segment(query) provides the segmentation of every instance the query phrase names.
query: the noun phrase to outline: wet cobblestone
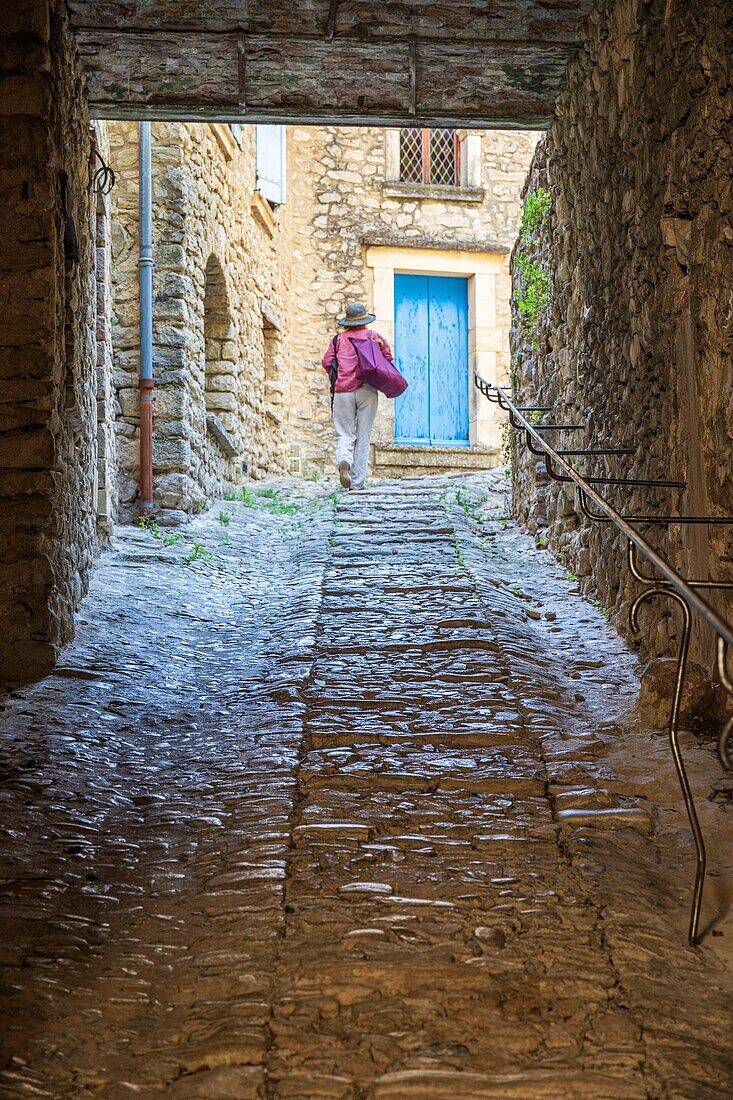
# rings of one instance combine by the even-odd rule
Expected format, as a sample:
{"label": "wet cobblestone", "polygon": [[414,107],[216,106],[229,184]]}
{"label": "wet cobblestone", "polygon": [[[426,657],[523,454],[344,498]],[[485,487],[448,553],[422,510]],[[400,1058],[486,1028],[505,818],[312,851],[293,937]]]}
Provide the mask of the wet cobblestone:
{"label": "wet cobblestone", "polygon": [[[157,1096],[203,1100],[396,1100],[702,1098],[728,1096],[730,971],[720,953],[684,944],[691,850],[668,765],[651,733],[625,725],[620,716],[633,703],[637,670],[609,627],[519,531],[492,516],[502,504],[491,475],[465,481],[394,483],[340,499],[336,515],[319,488],[294,516],[227,502],[230,524],[202,516],[194,535],[215,557],[184,564],[191,542],[166,548],[143,532],[124,532],[98,568],[80,632],[55,675],[6,701],[0,722],[2,1096],[100,1097]],[[718,776],[710,755],[697,749],[692,778],[703,793]],[[722,834],[723,808],[706,802],[705,827]],[[725,872],[725,842],[711,848],[713,874]]]}

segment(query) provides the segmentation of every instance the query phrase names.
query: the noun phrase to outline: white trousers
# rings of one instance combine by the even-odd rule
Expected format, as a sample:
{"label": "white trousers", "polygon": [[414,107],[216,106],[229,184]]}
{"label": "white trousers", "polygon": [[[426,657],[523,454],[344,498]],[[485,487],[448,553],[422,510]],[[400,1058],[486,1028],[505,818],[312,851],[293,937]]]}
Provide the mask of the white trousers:
{"label": "white trousers", "polygon": [[334,393],[333,412],[333,420],[336,444],[336,465],[345,460],[350,465],[352,488],[359,489],[363,487],[368,471],[369,450],[371,434],[378,406],[378,392],[369,386],[362,386],[354,392]]}

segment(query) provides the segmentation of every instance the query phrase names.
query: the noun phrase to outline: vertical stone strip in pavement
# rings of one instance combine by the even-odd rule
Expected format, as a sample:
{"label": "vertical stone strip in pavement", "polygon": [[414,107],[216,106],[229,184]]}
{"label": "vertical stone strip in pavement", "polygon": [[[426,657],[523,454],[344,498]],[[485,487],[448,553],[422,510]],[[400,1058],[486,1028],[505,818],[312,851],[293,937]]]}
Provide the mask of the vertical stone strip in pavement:
{"label": "vertical stone strip in pavement", "polygon": [[[537,661],[537,637],[512,622],[511,598],[479,591],[473,569],[487,573],[469,533],[456,531],[437,489],[425,484],[388,486],[342,502],[326,576],[317,657],[307,693],[306,734],[285,896],[285,933],[278,959],[266,1095],[274,1100],[477,1100],[487,1098],[615,1100],[680,1094],[647,1065],[643,994],[631,1005],[607,939],[603,905],[593,901],[591,884],[569,857],[569,845],[558,826],[544,739],[564,724],[563,699],[549,659]],[[714,1097],[720,1081],[720,1062],[696,1083],[695,1097]],[[574,746],[582,768],[593,769],[581,746]]]}

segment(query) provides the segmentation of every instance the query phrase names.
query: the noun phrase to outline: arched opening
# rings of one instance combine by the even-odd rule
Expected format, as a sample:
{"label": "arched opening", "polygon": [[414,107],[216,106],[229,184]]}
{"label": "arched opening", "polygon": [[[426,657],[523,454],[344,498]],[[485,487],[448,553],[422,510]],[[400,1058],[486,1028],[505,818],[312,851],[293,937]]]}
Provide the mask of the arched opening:
{"label": "arched opening", "polygon": [[[89,451],[72,452],[61,347],[65,308],[76,369],[74,393],[90,392],[87,271],[76,264],[64,299],[56,181],[61,164],[77,192],[89,100],[94,115],[161,119],[155,180],[159,500],[228,488],[232,507],[220,504],[179,534],[160,526],[122,532],[96,577],[77,643],[48,683],[3,699],[4,970],[1,1074],[11,1094],[78,1095],[122,1091],[174,1096],[716,1096],[728,1074],[728,831],[708,850],[716,885],[705,892],[708,941],[694,956],[684,946],[679,903],[690,867],[689,793],[673,791],[656,726],[670,720],[636,705],[636,653],[625,653],[606,619],[675,596],[684,625],[661,623],[644,644],[664,653],[684,640],[672,672],[674,741],[689,640],[687,616],[703,603],[710,574],[685,558],[706,490],[715,516],[726,511],[731,312],[725,132],[728,27],[722,0],[565,0],[564,4],[123,5],[34,0],[3,31],[21,75],[3,90],[9,196],[2,277],[12,307],[2,311],[0,617],[15,668],[59,648],[94,550],[83,482]],[[279,384],[275,350],[256,315],[263,292],[285,316],[288,426],[330,445],[326,377],[319,362],[345,301],[365,300],[399,349],[420,345],[424,371],[410,380],[409,401],[420,383],[429,403],[419,433],[401,435],[446,444],[466,441],[465,380],[472,354],[485,388],[476,392],[511,415],[515,513],[524,508],[528,534],[511,524],[504,481],[467,463],[466,485],[433,462],[404,480],[346,494],[335,485],[244,487],[237,502],[222,421],[267,473],[267,387]],[[522,237],[515,251],[514,356],[506,396],[496,388],[501,352],[489,343],[509,323],[510,296],[497,291],[512,244],[499,235],[519,219],[499,201],[520,181],[498,181],[518,138],[506,143],[469,186],[458,185],[456,146],[421,134],[416,155],[394,176],[382,168],[380,135],[352,159],[340,132],[288,176],[292,204],[274,217],[261,191],[253,137],[197,140],[190,122],[173,141],[175,119],[235,117],[253,128],[256,118],[413,127],[550,125],[525,192]],[[133,277],[120,350],[120,444],[133,457],[138,443],[135,387],[127,384],[140,360]],[[709,723],[685,737],[706,829],[731,796],[706,759]],[[678,551],[672,570],[654,550],[642,568],[621,556],[634,513],[654,546]],[[121,154],[135,219],[135,148]],[[304,226],[279,268],[273,259],[292,223]],[[456,413],[453,437],[431,415],[440,402]],[[434,229],[443,267],[417,255]],[[485,190],[495,226],[469,217]],[[699,580],[680,597],[678,560]],[[78,44],[48,41],[78,20]],[[351,199],[373,181],[373,194],[351,215]],[[426,305],[418,325],[394,307]],[[203,151],[219,147],[209,186]],[[72,205],[89,255],[81,198]],[[393,251],[369,276],[372,250]]]}
{"label": "arched opening", "polygon": [[208,259],[205,271],[204,314],[204,393],[206,411],[224,419],[224,414],[235,412],[234,378],[236,365],[230,312],[224,271],[218,258],[212,253]]}

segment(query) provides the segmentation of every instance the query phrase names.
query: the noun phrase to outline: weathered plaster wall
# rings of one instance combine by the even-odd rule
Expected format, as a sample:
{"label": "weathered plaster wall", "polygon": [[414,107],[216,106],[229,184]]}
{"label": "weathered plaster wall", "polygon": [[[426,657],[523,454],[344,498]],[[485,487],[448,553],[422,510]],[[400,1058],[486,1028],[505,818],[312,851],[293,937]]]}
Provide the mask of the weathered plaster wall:
{"label": "weathered plaster wall", "polygon": [[[733,511],[730,474],[733,452],[730,422],[733,321],[733,94],[730,59],[733,36],[733,8],[724,0],[702,0],[692,6],[680,0],[607,0],[587,24],[584,47],[570,68],[553,126],[537,151],[528,187],[547,186],[553,194],[553,212],[531,255],[553,273],[552,301],[533,334],[528,334],[515,316],[513,350],[518,392],[526,403],[554,404],[558,419],[586,421],[586,432],[562,437],[564,444],[633,447],[634,456],[598,461],[591,471],[686,479],[687,491],[608,492],[627,515],[663,511],[724,514]],[[546,525],[552,549],[563,553],[585,589],[596,591],[626,632],[629,600],[636,589],[627,576],[620,543],[606,527],[581,521],[573,493],[536,479],[535,461],[522,460],[515,479],[517,510],[533,531]],[[706,528],[651,528],[654,543],[691,575],[729,574],[733,545],[724,535],[708,538]],[[647,616],[642,634],[646,651],[668,653],[677,632],[675,616],[661,603]],[[698,637],[694,653],[703,655]]]}
{"label": "weathered plaster wall", "polygon": [[63,3],[28,0],[5,7],[0,25],[0,288],[0,527],[0,682],[28,680],[47,670],[73,631],[73,611],[84,592],[95,546],[96,412],[94,375],[97,355],[94,319],[94,239],[90,185],[90,136],[81,79]]}
{"label": "weathered plaster wall", "polygon": [[430,198],[398,193],[393,186],[397,165],[388,164],[388,132],[383,127],[293,127],[289,129],[289,204],[292,221],[293,314],[290,437],[302,449],[304,461],[321,463],[330,454],[332,433],[327,379],[319,361],[336,327],[335,322],[348,299],[373,301],[373,273],[365,261],[368,246],[452,249],[499,253],[506,256],[505,296],[509,294],[508,258],[517,230],[520,192],[536,141],[535,134],[515,132],[482,132],[477,186],[484,189],[468,201],[455,201],[435,190]]}
{"label": "weathered plaster wall", "polygon": [[[272,210],[256,190],[255,127],[245,127],[240,150],[226,126],[156,123],[152,126],[154,195],[154,369],[156,380],[154,419],[155,500],[165,509],[190,513],[206,497],[221,493],[242,480],[243,462],[253,476],[285,469],[284,396],[284,351],[289,313],[283,307],[283,287],[287,271],[287,253],[280,246],[284,216]],[[119,405],[120,496],[123,508],[129,515],[136,499],[139,456],[137,378],[139,355],[137,268],[138,137],[136,124],[110,124],[111,158],[118,175],[113,228],[115,386]],[[223,436],[211,422],[212,415],[227,435]]]}

